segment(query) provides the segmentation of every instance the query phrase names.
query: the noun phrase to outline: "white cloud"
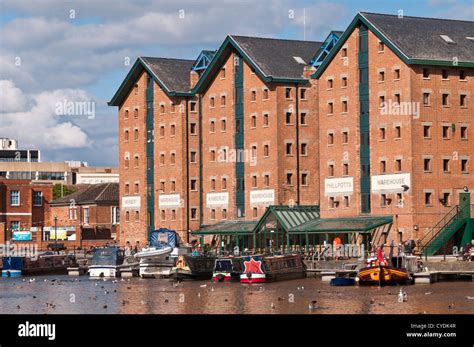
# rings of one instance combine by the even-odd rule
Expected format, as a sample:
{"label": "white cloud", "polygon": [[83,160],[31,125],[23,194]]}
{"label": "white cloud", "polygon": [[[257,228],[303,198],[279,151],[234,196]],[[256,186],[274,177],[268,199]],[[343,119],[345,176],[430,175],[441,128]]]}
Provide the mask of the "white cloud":
{"label": "white cloud", "polygon": [[0,113],[9,112],[16,112],[23,111],[26,105],[26,101],[25,97],[20,89],[16,87],[11,80],[0,80]]}

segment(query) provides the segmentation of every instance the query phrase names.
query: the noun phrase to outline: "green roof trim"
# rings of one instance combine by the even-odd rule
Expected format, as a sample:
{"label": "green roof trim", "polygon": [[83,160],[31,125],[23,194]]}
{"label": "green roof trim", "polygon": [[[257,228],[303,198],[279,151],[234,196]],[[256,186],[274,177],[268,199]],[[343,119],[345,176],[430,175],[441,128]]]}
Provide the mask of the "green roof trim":
{"label": "green roof trim", "polygon": [[257,223],[256,221],[242,221],[234,220],[232,221],[225,221],[210,225],[204,225],[198,230],[193,232],[194,235],[230,235],[234,234],[245,235],[252,235],[255,227]]}
{"label": "green roof trim", "polygon": [[393,216],[372,216],[368,217],[362,216],[356,217],[332,218],[322,218],[313,220],[309,222],[290,229],[289,234],[316,233],[342,233],[357,232],[366,233],[384,225],[393,223]]}
{"label": "green roof trim", "polygon": [[264,214],[260,219],[255,228],[256,233],[261,229],[266,221],[267,217],[271,214],[275,215],[276,218],[281,226],[285,231],[289,231],[291,228],[296,227],[303,224],[320,217],[320,209],[319,205],[297,205],[293,206],[283,205],[270,205],[266,210]]}
{"label": "green roof trim", "polygon": [[[365,25],[387,46],[405,63],[409,65],[427,65],[450,66],[454,66],[452,61],[433,60],[415,59],[411,59],[398,47],[359,12],[354,18],[339,39],[335,46],[331,49],[330,53],[315,72],[310,76],[314,79],[318,79],[325,70],[339,50],[341,48],[357,26],[361,24],[361,23]],[[474,62],[458,62],[457,67],[474,67]]]}
{"label": "green roof trim", "polygon": [[175,91],[169,89],[160,79],[148,66],[144,60],[139,56],[125,78],[122,82],[119,88],[115,94],[109,102],[108,101],[108,106],[120,106],[124,100],[126,96],[127,91],[131,89],[136,80],[138,80],[142,73],[146,71],[153,79],[163,90],[168,96],[191,96],[195,95],[191,92],[187,92]]}

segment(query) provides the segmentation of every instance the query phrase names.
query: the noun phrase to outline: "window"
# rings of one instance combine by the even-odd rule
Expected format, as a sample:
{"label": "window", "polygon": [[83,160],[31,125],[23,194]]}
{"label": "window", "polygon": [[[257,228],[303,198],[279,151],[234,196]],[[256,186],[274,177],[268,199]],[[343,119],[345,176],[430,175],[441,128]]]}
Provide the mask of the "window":
{"label": "window", "polygon": [[124,114],[124,118],[127,119],[129,118],[129,110],[125,110]]}
{"label": "window", "polygon": [[253,209],[253,216],[255,219],[258,215],[258,210],[255,206]]}
{"label": "window", "polygon": [[113,206],[112,209],[112,223],[113,225],[117,225],[120,224],[120,208],[117,206]]}
{"label": "window", "polygon": [[213,209],[211,211],[211,219],[214,220],[216,219],[216,211],[217,210]]}
{"label": "window", "polygon": [[384,107],[385,101],[385,96],[379,96],[379,107]]}
{"label": "window", "polygon": [[257,124],[257,117],[254,115],[252,115],[251,118],[251,126],[252,128],[256,128]]}
{"label": "window", "polygon": [[301,89],[300,90],[300,99],[302,100],[306,100],[307,89],[303,88]]}
{"label": "window", "polygon": [[342,111],[343,113],[347,113],[348,111],[348,104],[347,100],[343,100],[345,101],[342,101]]}
{"label": "window", "polygon": [[347,81],[348,83],[347,77],[342,77],[341,80],[341,87],[347,87]]}
{"label": "window", "polygon": [[290,112],[286,112],[286,118],[285,116],[286,123],[287,125],[291,125],[292,123],[292,113]]}
{"label": "window", "polygon": [[396,93],[395,95],[394,93],[394,100],[397,105],[398,106],[399,106],[401,101],[401,97],[400,94]]}
{"label": "window", "polygon": [[224,132],[226,131],[226,121],[227,120],[223,119],[221,121],[221,131]]}
{"label": "window", "polygon": [[292,155],[293,144],[291,143],[286,143],[286,155]]}
{"label": "window", "polygon": [[395,80],[399,80],[400,78],[400,69],[394,69],[394,78]]}
{"label": "window", "polygon": [[449,173],[450,171],[450,160],[448,159],[443,159],[443,172],[445,173]]}
{"label": "window", "polygon": [[467,140],[468,138],[468,130],[467,126],[461,126],[460,131],[460,136],[462,140]]}
{"label": "window", "polygon": [[466,79],[466,71],[464,70],[460,70],[459,73],[459,79],[463,81],[467,80]]}
{"label": "window", "polygon": [[461,172],[464,173],[468,173],[468,159],[461,159]]}
{"label": "window", "polygon": [[443,93],[442,96],[442,105],[444,106],[448,106],[449,98],[449,94]]}
{"label": "window", "polygon": [[263,117],[263,124],[266,128],[269,124],[269,118],[268,114],[264,114]]}
{"label": "window", "polygon": [[139,157],[140,156],[136,155],[134,157],[134,167],[138,167],[139,165]]}
{"label": "window", "polygon": [[264,177],[264,181],[265,187],[268,187],[270,184],[270,179],[269,174],[265,174]]}
{"label": "window", "polygon": [[347,48],[342,48],[341,52],[341,56],[344,58],[345,57],[347,57]]}
{"label": "window", "polygon": [[385,160],[381,160],[380,163],[380,172],[382,173],[386,173],[386,162]]}
{"label": "window", "polygon": [[210,107],[215,107],[215,99],[214,97],[210,97],[210,102],[209,100]]}
{"label": "window", "polygon": [[349,175],[349,165],[348,163],[344,163],[343,166],[343,175]]}
{"label": "window", "polygon": [[342,134],[342,143],[344,144],[348,144],[348,133],[347,131],[343,131]]}
{"label": "window", "polygon": [[195,123],[190,123],[190,134],[193,135],[197,135],[197,124]]}
{"label": "window", "polygon": [[269,155],[269,145],[264,145],[264,157],[268,157]]}
{"label": "window", "polygon": [[301,154],[302,156],[306,156],[308,155],[307,148],[307,143],[301,143]]}
{"label": "window", "polygon": [[129,194],[129,190],[130,192],[129,188],[129,184],[127,184],[129,183],[125,184],[125,188],[124,191],[125,189],[125,194]]}
{"label": "window", "polygon": [[210,121],[210,125],[209,128],[211,133],[214,133],[215,131],[215,121]]}
{"label": "window", "polygon": [[139,193],[139,183],[135,183],[134,186],[134,193],[137,194]]}
{"label": "window", "polygon": [[160,165],[165,165],[165,154],[160,154]]}
{"label": "window", "polygon": [[130,212],[128,211],[126,211],[125,216],[125,221],[128,222],[130,221]]}
{"label": "window", "polygon": [[344,207],[349,207],[349,196],[345,196],[343,197],[344,201]]}
{"label": "window", "polygon": [[226,190],[227,188],[227,178],[223,177],[225,178],[222,178],[221,185],[222,190]]}
{"label": "window", "polygon": [[89,208],[83,208],[83,223],[86,225],[90,224],[89,223]]}
{"label": "window", "polygon": [[127,130],[125,130],[124,137],[124,141],[129,141],[129,131]]}
{"label": "window", "polygon": [[197,191],[197,180],[195,179],[191,179],[190,182],[190,190],[193,191]]}
{"label": "window", "polygon": [[160,106],[160,113],[163,113],[161,114],[165,113],[165,106],[166,105],[162,104]]}
{"label": "window", "polygon": [[395,126],[395,137],[396,139],[400,139],[401,137],[401,126]]}
{"label": "window", "polygon": [[197,208],[191,208],[191,219],[193,220],[197,219]]}
{"label": "window", "polygon": [[190,104],[190,111],[193,112],[197,112],[197,103],[195,101],[191,101]]}
{"label": "window", "polygon": [[423,95],[423,105],[427,106],[430,105],[430,93],[426,92],[424,92]]}
{"label": "window", "polygon": [[308,174],[306,173],[302,173],[301,178],[301,183],[303,186],[307,186],[308,184]]}
{"label": "window", "polygon": [[431,126],[427,125],[424,125],[423,128],[423,137],[427,139],[430,138],[431,138]]}
{"label": "window", "polygon": [[383,52],[385,47],[384,43],[381,41],[379,41],[378,46],[378,50],[379,52]]}
{"label": "window", "polygon": [[13,230],[20,230],[20,221],[11,221],[10,224],[10,229]]}
{"label": "window", "polygon": [[385,73],[384,71],[380,71],[378,75],[378,81],[380,82],[384,82],[385,78]]}
{"label": "window", "polygon": [[263,92],[263,100],[267,100],[269,97],[269,93],[268,89],[264,89]]}
{"label": "window", "polygon": [[287,99],[291,99],[291,88],[285,88],[285,98]]}
{"label": "window", "polygon": [[43,202],[43,192],[39,191],[33,191],[33,206],[42,206]]}
{"label": "window", "polygon": [[257,176],[253,175],[255,176],[252,176],[252,188],[256,188],[257,186]]}
{"label": "window", "polygon": [[171,153],[171,157],[170,162],[171,165],[174,165],[176,161],[176,155],[175,153]]}
{"label": "window", "polygon": [[225,106],[226,104],[226,97],[227,96],[223,95],[221,97],[221,106]]}
{"label": "window", "polygon": [[293,174],[291,173],[287,173],[286,176],[286,184],[290,186],[293,185]]}
{"label": "window", "polygon": [[330,102],[328,104],[328,114],[331,115],[333,114],[333,104],[334,103]]}
{"label": "window", "polygon": [[333,145],[334,143],[334,135],[333,133],[329,133],[328,136],[328,145]]}
{"label": "window", "polygon": [[467,101],[467,96],[463,94],[460,94],[460,105],[461,107],[465,107],[467,106],[466,99]]}
{"label": "window", "polygon": [[140,130],[136,129],[134,131],[134,140],[137,141],[138,141],[139,137],[139,131]]}
{"label": "window", "polygon": [[328,89],[332,89],[333,87],[333,79],[328,79],[327,82],[327,87]]}
{"label": "window", "polygon": [[451,205],[451,201],[450,194],[449,192],[445,192],[444,191],[443,196],[441,203],[445,206],[449,206]]}
{"label": "window", "polygon": [[381,194],[380,199],[380,206],[382,207],[386,207],[387,205],[387,195],[385,194]]}
{"label": "window", "polygon": [[135,84],[134,89],[134,93],[135,95],[138,94],[138,84]]}
{"label": "window", "polygon": [[332,176],[330,177],[334,176],[334,166],[333,164],[329,164],[328,167],[328,176]]}
{"label": "window", "polygon": [[162,126],[160,126],[160,133],[159,131],[160,137],[164,137],[165,135],[165,128],[162,124]]}
{"label": "window", "polygon": [[304,112],[303,111],[300,115],[300,125],[307,125],[307,114]]}
{"label": "window", "polygon": [[75,206],[74,208],[70,208],[69,211],[69,219],[72,220],[77,220],[77,209]]}
{"label": "window", "polygon": [[138,117],[138,110],[136,107],[134,110],[134,118],[137,119]]}
{"label": "window", "polygon": [[384,128],[380,128],[379,131],[380,140],[385,140],[386,138],[386,129]]}
{"label": "window", "polygon": [[431,159],[429,158],[425,158],[424,161],[424,172],[431,172]]}
{"label": "window", "polygon": [[222,209],[222,219],[227,219],[227,209],[223,208],[225,209]]}
{"label": "window", "polygon": [[210,161],[213,162],[216,160],[216,152],[215,150],[211,150],[210,153]]}
{"label": "window", "polygon": [[331,208],[335,208],[336,206],[335,199],[334,197],[330,197],[329,200],[329,207]]}
{"label": "window", "polygon": [[191,163],[197,163],[197,152],[195,151],[191,151],[190,155],[190,159]]}
{"label": "window", "polygon": [[252,160],[256,160],[257,156],[257,148],[256,146],[252,146],[251,149],[251,156]]}
{"label": "window", "polygon": [[397,202],[397,206],[402,207],[403,205],[403,200],[402,193],[398,193],[396,194]]}
{"label": "window", "polygon": [[444,69],[442,69],[442,78],[443,80],[447,80],[449,75],[448,74],[448,70]]}
{"label": "window", "polygon": [[400,172],[401,170],[402,172],[402,160],[400,159],[396,159],[395,162],[396,167],[396,171]]}
{"label": "window", "polygon": [[445,139],[449,139],[450,137],[450,126],[446,125],[444,126],[442,126],[442,138]]}
{"label": "window", "polygon": [[174,221],[176,220],[176,210],[172,209],[171,212],[171,220]]}
{"label": "window", "polygon": [[216,181],[215,179],[211,179],[211,183],[210,187],[211,185],[211,190],[214,191],[215,191],[216,187]]}
{"label": "window", "polygon": [[20,191],[18,190],[13,190],[11,191],[10,192],[10,205],[13,206],[20,206]]}
{"label": "window", "polygon": [[422,72],[423,76],[424,79],[428,79],[430,75],[430,70],[427,68],[423,68]]}
{"label": "window", "polygon": [[254,102],[256,101],[256,92],[257,91],[253,90],[251,92],[251,101]]}
{"label": "window", "polygon": [[160,219],[164,221],[165,219],[166,221],[166,212],[165,210],[161,210],[160,213]]}
{"label": "window", "polygon": [[431,206],[432,204],[432,193],[430,192],[425,192],[425,206]]}
{"label": "window", "polygon": [[170,136],[174,137],[176,133],[176,127],[173,123],[170,128],[171,129],[170,134],[171,132]]}
{"label": "window", "polygon": [[170,107],[170,112],[173,113],[174,113],[176,109],[176,106],[172,101]]}
{"label": "window", "polygon": [[226,76],[226,70],[224,66],[222,69],[221,67],[220,74],[220,78],[224,79]]}

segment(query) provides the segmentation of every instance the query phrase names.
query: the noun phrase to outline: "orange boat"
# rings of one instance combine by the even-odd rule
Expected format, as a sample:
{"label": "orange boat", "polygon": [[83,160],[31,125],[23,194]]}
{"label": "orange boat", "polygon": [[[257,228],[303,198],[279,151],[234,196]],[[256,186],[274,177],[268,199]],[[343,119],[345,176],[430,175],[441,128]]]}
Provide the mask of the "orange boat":
{"label": "orange boat", "polygon": [[380,248],[377,248],[377,257],[368,261],[368,266],[360,269],[358,273],[359,285],[378,285],[383,286],[383,285],[406,284],[411,281],[411,277],[408,271],[404,268],[397,268],[389,265],[389,261],[384,257]]}

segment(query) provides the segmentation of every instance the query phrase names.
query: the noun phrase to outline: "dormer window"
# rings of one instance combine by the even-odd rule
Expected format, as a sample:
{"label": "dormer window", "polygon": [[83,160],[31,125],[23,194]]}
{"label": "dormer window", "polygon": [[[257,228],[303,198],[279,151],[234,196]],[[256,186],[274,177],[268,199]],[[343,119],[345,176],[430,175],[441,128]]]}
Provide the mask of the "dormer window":
{"label": "dormer window", "polygon": [[440,36],[445,42],[453,44],[455,43],[455,41],[451,39],[448,35],[440,35]]}

